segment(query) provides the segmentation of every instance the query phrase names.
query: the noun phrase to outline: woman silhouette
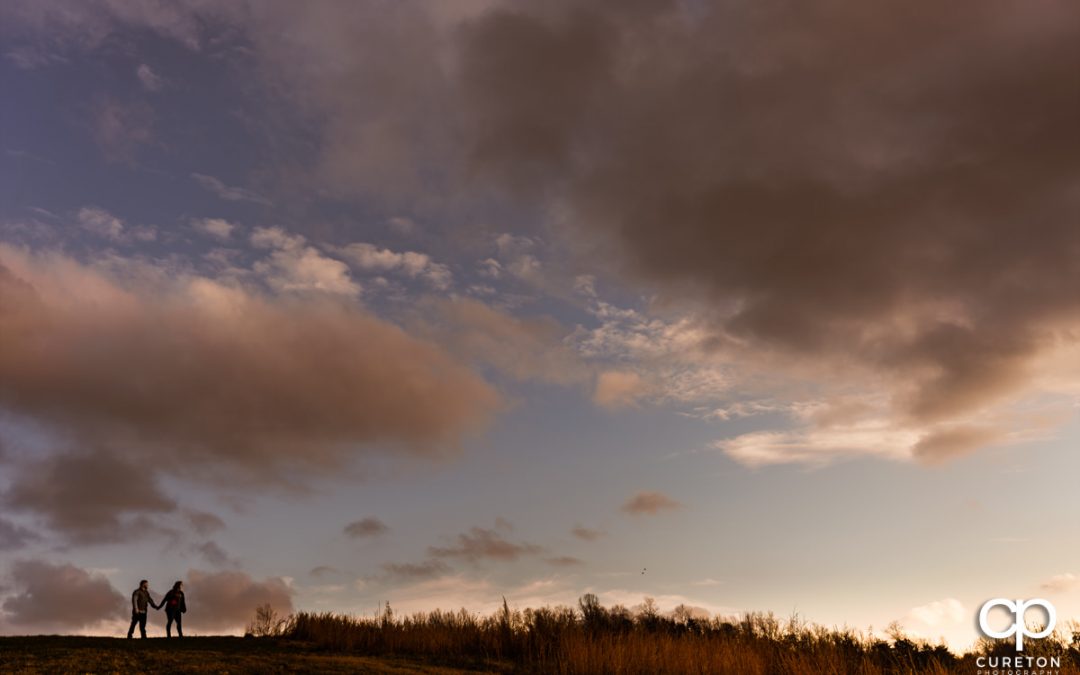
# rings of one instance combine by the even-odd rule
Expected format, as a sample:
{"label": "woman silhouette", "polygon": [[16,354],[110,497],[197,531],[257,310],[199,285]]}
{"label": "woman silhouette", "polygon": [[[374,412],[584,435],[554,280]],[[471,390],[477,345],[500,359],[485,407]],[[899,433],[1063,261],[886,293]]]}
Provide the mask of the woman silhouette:
{"label": "woman silhouette", "polygon": [[164,597],[161,604],[165,609],[167,618],[166,631],[166,638],[171,637],[171,626],[175,622],[178,637],[182,638],[182,614],[186,612],[186,606],[183,589],[183,583],[180,581],[176,581],[172,588]]}

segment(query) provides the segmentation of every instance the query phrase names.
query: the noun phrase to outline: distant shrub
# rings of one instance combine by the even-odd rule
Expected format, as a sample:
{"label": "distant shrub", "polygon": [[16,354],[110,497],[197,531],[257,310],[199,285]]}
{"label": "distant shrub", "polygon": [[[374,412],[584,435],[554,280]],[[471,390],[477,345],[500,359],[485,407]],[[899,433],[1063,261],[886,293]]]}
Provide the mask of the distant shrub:
{"label": "distant shrub", "polygon": [[255,637],[280,637],[291,631],[291,622],[293,617],[281,617],[268,602],[256,608],[254,619],[247,625],[246,634]]}

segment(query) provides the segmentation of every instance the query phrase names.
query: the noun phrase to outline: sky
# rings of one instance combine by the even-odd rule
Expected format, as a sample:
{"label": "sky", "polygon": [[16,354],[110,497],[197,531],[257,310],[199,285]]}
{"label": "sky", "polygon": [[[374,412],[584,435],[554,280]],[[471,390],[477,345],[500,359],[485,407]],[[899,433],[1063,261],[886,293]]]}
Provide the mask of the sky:
{"label": "sky", "polygon": [[120,632],[128,596],[143,577],[157,594],[185,580],[191,633],[241,632],[256,606],[372,615],[388,601],[397,612],[572,604],[587,591],[607,605],[686,605],[714,617],[759,610],[878,633],[895,621],[911,634],[962,649],[975,640],[974,617],[986,599],[1047,597],[1064,620],[1080,614],[1080,543],[1075,539],[1080,311],[1080,114],[1078,9],[1069,3],[731,0],[343,2],[185,0],[12,0],[0,10],[0,634]]}

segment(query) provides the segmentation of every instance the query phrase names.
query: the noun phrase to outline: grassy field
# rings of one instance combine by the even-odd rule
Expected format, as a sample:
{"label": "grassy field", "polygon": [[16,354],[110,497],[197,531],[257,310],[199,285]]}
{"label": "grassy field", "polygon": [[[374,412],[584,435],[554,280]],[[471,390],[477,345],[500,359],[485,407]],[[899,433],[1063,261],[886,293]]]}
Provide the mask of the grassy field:
{"label": "grassy field", "polygon": [[[941,646],[907,638],[897,626],[886,638],[850,630],[818,626],[793,618],[782,620],[770,614],[750,613],[738,618],[698,617],[687,611],[660,614],[648,606],[633,612],[623,607],[602,608],[595,596],[585,595],[577,608],[562,607],[514,610],[506,606],[494,615],[437,611],[396,617],[388,605],[381,616],[361,617],[329,613],[299,613],[279,618],[268,605],[260,608],[248,630],[259,638],[191,637],[182,640],[75,637],[0,637],[0,673],[101,673],[176,672],[199,673],[471,673],[647,674],[726,673],[741,675],[978,675],[978,658],[1015,656],[1015,646],[1007,641],[982,640],[972,653],[958,655]],[[1025,656],[1053,658],[1060,663],[1059,675],[1080,674],[1080,626],[1070,625],[1044,640],[1030,642]]]}
{"label": "grassy field", "polygon": [[250,674],[260,673],[421,673],[433,675],[486,672],[506,672],[509,668],[480,664],[475,667],[459,664],[453,667],[438,665],[437,660],[393,657],[378,657],[320,651],[294,641],[224,637],[187,637],[182,640],[157,638],[139,639],[61,636],[0,637],[0,673],[52,674],[57,673],[159,673],[165,672]]}

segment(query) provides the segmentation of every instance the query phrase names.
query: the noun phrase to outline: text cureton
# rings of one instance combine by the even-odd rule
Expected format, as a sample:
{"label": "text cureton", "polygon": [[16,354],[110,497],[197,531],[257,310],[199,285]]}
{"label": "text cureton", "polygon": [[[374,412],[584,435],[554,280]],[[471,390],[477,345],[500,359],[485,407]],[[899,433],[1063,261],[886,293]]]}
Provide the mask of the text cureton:
{"label": "text cureton", "polygon": [[979,656],[976,661],[977,668],[1030,668],[1034,667],[1039,668],[1051,667],[1056,668],[1060,667],[1060,657],[1028,656]]}

